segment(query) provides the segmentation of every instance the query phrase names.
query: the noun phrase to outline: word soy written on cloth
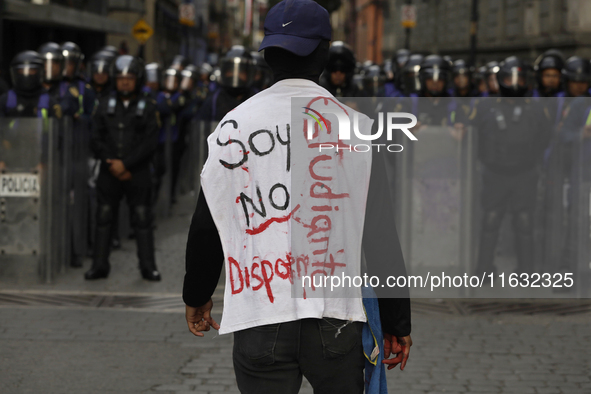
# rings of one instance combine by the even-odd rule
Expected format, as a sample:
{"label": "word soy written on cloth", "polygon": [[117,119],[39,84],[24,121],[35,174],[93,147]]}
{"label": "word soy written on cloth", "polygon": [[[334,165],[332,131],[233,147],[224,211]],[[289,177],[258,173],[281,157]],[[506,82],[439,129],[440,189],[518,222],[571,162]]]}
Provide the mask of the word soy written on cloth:
{"label": "word soy written on cloth", "polygon": [[[246,143],[237,138],[229,138],[223,143],[218,138],[216,142],[219,146],[224,147],[236,144],[240,147],[241,156],[238,161],[231,163],[221,159],[219,161],[224,168],[231,170],[241,169],[248,172],[250,170],[246,166],[250,157],[263,157],[270,154],[279,146],[284,146],[286,150],[286,158],[285,171],[289,174],[291,167],[291,150],[290,125],[286,124],[284,138],[277,125],[275,132],[265,129],[256,130],[249,135]],[[254,235],[262,233],[273,223],[280,223],[288,221],[293,213],[300,207],[295,207],[291,213],[282,217],[272,217],[267,219],[268,214],[266,202],[272,207],[280,211],[287,211],[290,203],[290,193],[288,187],[280,182],[274,183],[265,194],[265,200],[259,184],[255,181],[255,196],[241,192],[236,198],[236,203],[241,203],[247,227],[251,227],[251,220],[255,213],[265,220],[259,226],[246,229],[247,234]],[[238,123],[232,119],[222,123],[221,128],[229,124],[238,130]],[[249,212],[249,208],[254,212]]]}

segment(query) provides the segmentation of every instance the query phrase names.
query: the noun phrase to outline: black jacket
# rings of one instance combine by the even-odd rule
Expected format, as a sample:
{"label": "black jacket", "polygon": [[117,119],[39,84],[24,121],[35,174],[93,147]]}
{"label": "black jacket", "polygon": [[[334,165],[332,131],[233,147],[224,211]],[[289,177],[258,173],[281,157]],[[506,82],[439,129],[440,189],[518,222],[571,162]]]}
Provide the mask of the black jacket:
{"label": "black jacket", "polygon": [[[155,105],[151,100],[144,98],[134,98],[129,101],[129,106],[125,107],[123,101],[117,98],[114,113],[109,114],[109,101],[116,96],[107,96],[100,100],[93,119],[93,127],[91,143],[91,147],[97,158],[106,166],[106,159],[120,159],[128,170],[132,172],[147,168],[157,147],[158,141],[159,120]],[[138,110],[139,102],[146,106],[143,110]]]}

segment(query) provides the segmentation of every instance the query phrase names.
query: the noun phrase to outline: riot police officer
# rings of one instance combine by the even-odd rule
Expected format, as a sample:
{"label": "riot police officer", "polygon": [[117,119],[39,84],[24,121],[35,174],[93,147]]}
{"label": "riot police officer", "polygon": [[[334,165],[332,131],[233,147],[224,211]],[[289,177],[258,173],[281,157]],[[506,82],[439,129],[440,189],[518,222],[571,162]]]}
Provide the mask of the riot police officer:
{"label": "riot police officer", "polygon": [[161,88],[161,82],[162,72],[161,68],[159,64],[155,62],[145,65],[146,79],[145,85],[142,89],[142,92],[151,98],[156,100]]}
{"label": "riot police officer", "polygon": [[43,87],[44,63],[42,59],[36,51],[25,51],[16,55],[11,62],[10,67],[10,71],[13,88],[0,97],[0,116],[7,117],[39,117],[46,118],[54,116],[61,117],[62,112],[59,103],[46,92]]}
{"label": "riot police officer", "polygon": [[497,77],[496,73],[497,74],[499,70],[499,63],[496,61],[492,61],[487,63],[485,67],[484,78],[486,82],[487,89],[487,93],[482,96],[489,97],[495,97],[499,95],[499,89]]}
{"label": "riot police officer", "polygon": [[329,51],[329,58],[326,67],[326,69],[321,78],[320,84],[336,97],[362,97],[366,95],[357,84],[353,83],[353,79],[355,71],[356,60],[353,51],[348,45],[341,41],[336,41],[331,44]]}
{"label": "riot police officer", "polygon": [[118,57],[112,66],[116,89],[111,95],[100,100],[93,121],[92,149],[101,161],[101,166],[97,184],[98,211],[93,266],[84,274],[87,280],[106,278],[110,272],[109,255],[112,223],[115,219],[113,214],[114,208],[124,196],[130,206],[131,214],[131,222],[136,237],[140,270],[143,278],[152,281],[159,281],[161,276],[156,267],[155,259],[151,207],[151,194],[152,190],[150,164],[158,143],[158,121],[156,108],[152,101],[140,94],[144,75],[144,64],[132,56],[124,55]]}
{"label": "riot police officer", "polygon": [[564,57],[558,50],[548,50],[541,55],[536,61],[534,65],[534,69],[536,77],[537,88],[532,91],[532,97],[559,97],[564,96],[562,89],[561,73],[564,66]]}
{"label": "riot police officer", "polygon": [[73,89],[78,92],[79,109],[78,113],[81,115],[91,116],[95,105],[95,94],[90,85],[81,77],[80,72],[81,65],[84,59],[84,56],[78,45],[72,42],[66,42],[61,45],[62,52],[64,59],[64,81],[61,83],[66,85],[68,89]]}
{"label": "riot police officer", "polygon": [[377,65],[370,65],[365,71],[363,75],[363,81],[364,91],[367,93],[368,97],[380,97],[384,95],[384,86],[386,78],[384,73],[381,68]]}
{"label": "riot police officer", "polygon": [[111,94],[113,82],[110,74],[111,65],[115,58],[111,52],[101,50],[93,55],[90,62],[90,77],[91,81],[90,83],[95,93],[95,99],[98,100]]}
{"label": "riot police officer", "polygon": [[458,97],[473,97],[477,95],[473,90],[472,79],[472,74],[471,69],[466,63],[463,59],[457,59],[453,64],[452,68],[452,72],[453,84],[451,91],[451,95]]}
{"label": "riot police officer", "polygon": [[251,54],[243,46],[235,45],[220,61],[220,75],[219,83],[220,87],[210,94],[203,104],[197,115],[198,120],[213,121],[220,121],[227,113],[252,96],[254,92],[251,88],[255,72],[255,66]]}
{"label": "riot police officer", "polygon": [[40,47],[38,52],[44,62],[44,80],[43,84],[50,96],[59,102],[64,115],[75,116],[79,110],[79,103],[78,99],[79,93],[76,87],[70,86],[61,83],[62,81],[64,69],[64,59],[61,47],[57,43],[49,42]]}
{"label": "riot police officer", "polygon": [[483,215],[476,271],[481,274],[497,272],[494,266],[494,254],[503,218],[507,212],[512,214],[517,259],[518,263],[517,272],[523,273],[532,272],[534,266],[533,219],[538,181],[538,167],[551,137],[551,122],[539,101],[523,98],[527,93],[526,70],[524,63],[516,57],[509,57],[500,64],[497,77],[501,98],[482,101],[474,113],[473,123],[478,133],[478,157],[483,166],[481,203]]}
{"label": "riot police officer", "polygon": [[478,97],[484,97],[488,95],[487,85],[485,77],[486,73],[486,66],[478,67],[472,75],[472,83],[475,88],[475,92]]}
{"label": "riot police officer", "polygon": [[199,69],[199,77],[197,81],[196,90],[196,94],[203,102],[208,95],[208,94],[216,89],[216,82],[211,79],[214,79],[213,72],[213,68],[210,64],[206,63],[202,63]]}
{"label": "riot police officer", "polygon": [[591,78],[591,62],[587,59],[576,56],[573,56],[566,60],[565,64],[562,70],[562,74],[565,84],[565,92],[568,97],[589,97],[590,95],[589,90]]}
{"label": "riot police officer", "polygon": [[402,88],[404,96],[408,97],[417,96],[421,90],[421,84],[419,76],[420,67],[423,60],[424,56],[420,54],[412,54],[402,69],[402,74],[401,78]]}
{"label": "riot police officer", "polygon": [[267,88],[272,84],[273,80],[272,76],[272,72],[270,68],[266,62],[261,54],[255,51],[251,51],[251,56],[252,56],[255,68],[255,74],[253,80],[253,90],[257,93]]}

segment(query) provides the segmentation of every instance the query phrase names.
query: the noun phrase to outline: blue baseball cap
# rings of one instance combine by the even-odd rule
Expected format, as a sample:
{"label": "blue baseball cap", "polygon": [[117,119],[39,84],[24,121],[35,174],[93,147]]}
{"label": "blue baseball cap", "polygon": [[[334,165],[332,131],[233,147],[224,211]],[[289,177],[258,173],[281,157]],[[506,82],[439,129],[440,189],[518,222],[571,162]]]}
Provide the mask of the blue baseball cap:
{"label": "blue baseball cap", "polygon": [[265,36],[260,46],[259,51],[269,47],[277,47],[282,48],[299,56],[306,56],[312,53],[322,40],[331,40],[331,27],[329,15],[328,11],[313,0],[284,0],[279,3],[269,10],[264,23],[264,30]]}

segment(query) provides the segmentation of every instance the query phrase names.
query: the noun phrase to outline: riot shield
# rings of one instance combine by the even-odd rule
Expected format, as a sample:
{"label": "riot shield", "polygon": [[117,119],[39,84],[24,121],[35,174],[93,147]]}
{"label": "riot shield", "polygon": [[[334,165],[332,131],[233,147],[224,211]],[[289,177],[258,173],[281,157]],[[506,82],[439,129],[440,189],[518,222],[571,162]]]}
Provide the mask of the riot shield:
{"label": "riot shield", "polygon": [[591,203],[591,138],[586,138],[582,137],[575,145],[575,151],[571,189],[572,201],[569,219],[569,234],[566,243],[567,249],[573,258],[572,264],[570,266],[576,279],[575,286],[576,295],[581,298],[586,298],[591,296]]}
{"label": "riot shield", "polygon": [[413,143],[406,146],[398,167],[400,213],[401,243],[409,273],[423,275],[430,271],[443,271],[455,274],[470,272],[474,244],[473,239],[474,153],[474,133],[470,130],[461,138],[454,138],[448,127],[425,125],[417,133],[420,143]]}
{"label": "riot shield", "polygon": [[20,118],[0,119],[0,253],[3,257],[0,266],[0,275],[22,278],[39,275],[49,283],[62,264],[61,258],[64,254],[63,230],[67,223],[64,223],[63,183],[64,139],[68,132],[61,130],[60,123],[54,119]]}
{"label": "riot shield", "polygon": [[84,118],[80,118],[74,122],[74,129],[72,139],[72,194],[73,196],[71,218],[71,234],[73,258],[80,260],[87,254],[89,233],[89,226],[90,198],[88,181],[90,174],[88,161],[91,156],[90,149],[90,125],[88,120]]}

